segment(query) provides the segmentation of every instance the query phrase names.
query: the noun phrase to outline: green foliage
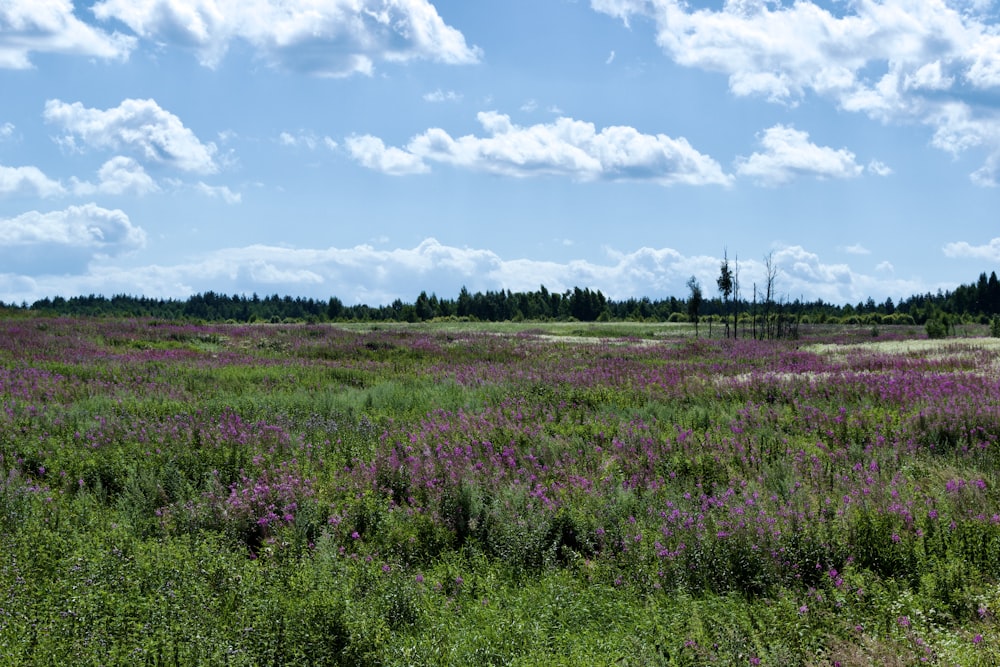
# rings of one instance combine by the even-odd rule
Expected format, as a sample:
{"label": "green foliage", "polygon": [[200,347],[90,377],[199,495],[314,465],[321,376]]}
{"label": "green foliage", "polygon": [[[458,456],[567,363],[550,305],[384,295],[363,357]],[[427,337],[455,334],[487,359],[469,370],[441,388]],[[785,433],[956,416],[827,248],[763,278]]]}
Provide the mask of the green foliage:
{"label": "green foliage", "polygon": [[1000,607],[1000,506],[992,445],[1000,428],[991,410],[955,412],[958,402],[893,399],[896,381],[928,378],[924,386],[974,386],[974,369],[991,357],[977,346],[947,346],[948,355],[903,353],[891,359],[858,350],[896,340],[883,328],[877,343],[864,331],[824,355],[780,342],[662,341],[665,329],[644,323],[550,325],[479,336],[468,321],[352,331],[292,326],[175,331],[149,321],[105,336],[81,323],[79,332],[94,358],[54,353],[65,325],[52,320],[42,330],[46,359],[32,366],[12,355],[0,356],[6,420],[0,436],[0,664],[60,664],[405,664],[686,665],[915,664],[929,655],[940,664],[995,665],[1000,651],[995,613]]}
{"label": "green foliage", "polygon": [[[489,291],[472,294],[463,286],[457,298],[442,298],[422,291],[411,304],[399,299],[384,305],[346,305],[336,296],[326,301],[290,296],[226,295],[209,291],[180,301],[116,295],[109,298],[102,295],[42,298],[30,305],[0,305],[0,314],[8,318],[34,314],[42,317],[75,316],[132,318],[153,317],[156,325],[177,321],[309,325],[327,322],[512,322],[577,321],[668,321],[673,314],[686,314],[691,322],[697,323],[700,315],[724,315],[731,300],[735,312],[746,312],[752,305],[739,296],[736,266],[730,266],[727,257],[722,263],[717,283],[722,298],[704,299],[697,281],[688,281],[688,299],[676,296],[657,300],[633,297],[619,301],[609,299],[599,290],[575,287],[561,293],[548,291],[544,286],[533,292]],[[912,295],[896,304],[890,299],[878,304],[871,297],[865,303],[836,305],[823,302],[775,304],[773,293],[764,292],[764,319],[770,321],[777,307],[779,320],[793,312],[795,319],[814,323],[839,322],[846,324],[923,324],[933,312],[944,312],[956,317],[982,317],[984,324],[1000,312],[1000,284],[995,273],[981,274],[977,283],[960,285],[952,291]],[[144,349],[214,349],[218,342],[194,340],[159,341],[114,339],[107,344]]]}
{"label": "green foliage", "polygon": [[945,338],[948,334],[949,330],[949,325],[945,320],[934,318],[927,321],[925,325],[925,328],[928,338],[935,339]]}

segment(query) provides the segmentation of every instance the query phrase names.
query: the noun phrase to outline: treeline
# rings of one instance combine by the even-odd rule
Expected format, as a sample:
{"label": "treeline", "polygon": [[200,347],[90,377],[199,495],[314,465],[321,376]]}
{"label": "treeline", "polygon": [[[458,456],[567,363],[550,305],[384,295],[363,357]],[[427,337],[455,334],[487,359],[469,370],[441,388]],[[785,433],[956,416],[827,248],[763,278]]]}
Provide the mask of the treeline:
{"label": "treeline", "polygon": [[[324,300],[289,296],[227,295],[209,291],[181,300],[116,295],[109,298],[98,295],[46,298],[30,303],[0,305],[5,310],[64,316],[150,317],[171,320],[233,321],[237,322],[328,321],[425,321],[437,318],[461,318],[484,321],[549,320],[610,321],[644,320],[663,321],[688,321],[688,300],[672,297],[661,299],[637,298],[610,300],[601,291],[578,287],[562,292],[550,292],[543,286],[534,292],[491,291],[471,293],[464,287],[456,298],[442,298],[422,291],[411,304],[398,299],[387,305],[344,304],[337,296]],[[959,286],[955,290],[911,296],[896,303],[890,298],[879,304],[871,298],[857,305],[782,299],[763,302],[756,298],[725,301],[720,297],[704,298],[698,312],[703,322],[720,321],[735,311],[741,320],[780,316],[813,323],[835,322],[853,324],[921,324],[946,314],[954,321],[987,323],[1000,312],[1000,282],[995,273],[981,274],[976,282]]]}

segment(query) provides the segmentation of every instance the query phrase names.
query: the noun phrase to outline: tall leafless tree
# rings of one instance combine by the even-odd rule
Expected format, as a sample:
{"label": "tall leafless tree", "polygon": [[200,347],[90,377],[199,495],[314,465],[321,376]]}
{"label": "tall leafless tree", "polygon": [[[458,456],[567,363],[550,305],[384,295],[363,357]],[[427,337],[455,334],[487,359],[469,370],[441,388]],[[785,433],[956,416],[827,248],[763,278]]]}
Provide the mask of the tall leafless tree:
{"label": "tall leafless tree", "polygon": [[775,294],[775,287],[778,271],[777,265],[774,263],[773,251],[768,253],[764,256],[765,274],[765,289],[763,309],[764,311],[764,326],[761,333],[762,338],[766,337],[769,339],[773,337],[773,332],[771,320],[771,308],[774,302]]}
{"label": "tall leafless tree", "polygon": [[739,262],[737,254],[734,259],[732,275],[733,289],[733,339],[737,338],[739,312],[740,298],[739,275]]}

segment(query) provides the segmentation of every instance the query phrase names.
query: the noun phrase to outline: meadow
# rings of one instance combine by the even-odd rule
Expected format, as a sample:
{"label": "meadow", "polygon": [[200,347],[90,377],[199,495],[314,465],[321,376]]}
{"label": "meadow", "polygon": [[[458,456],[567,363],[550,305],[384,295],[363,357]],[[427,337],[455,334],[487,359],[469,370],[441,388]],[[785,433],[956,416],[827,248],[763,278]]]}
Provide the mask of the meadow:
{"label": "meadow", "polygon": [[802,329],[799,340],[698,340],[687,325],[620,324],[225,325],[113,319],[8,318],[0,321],[0,660],[5,665],[913,665],[1000,665],[1000,339],[972,335],[930,342],[921,328]]}

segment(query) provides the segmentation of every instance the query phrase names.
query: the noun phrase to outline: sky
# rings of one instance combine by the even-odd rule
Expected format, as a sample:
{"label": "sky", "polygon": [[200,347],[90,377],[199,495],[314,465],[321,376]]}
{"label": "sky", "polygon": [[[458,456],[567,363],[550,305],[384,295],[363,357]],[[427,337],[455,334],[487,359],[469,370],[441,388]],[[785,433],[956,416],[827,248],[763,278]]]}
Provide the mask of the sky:
{"label": "sky", "polygon": [[0,300],[8,303],[91,294],[184,298],[200,292],[339,298],[345,303],[413,302],[421,291],[452,299],[460,291],[598,288],[611,299],[685,297],[691,275],[713,296],[723,257],[738,266],[742,297],[764,286],[766,257],[777,268],[776,295],[842,304],[950,290],[1000,266],[1000,7],[989,0],[725,1],[608,0],[0,0]]}

